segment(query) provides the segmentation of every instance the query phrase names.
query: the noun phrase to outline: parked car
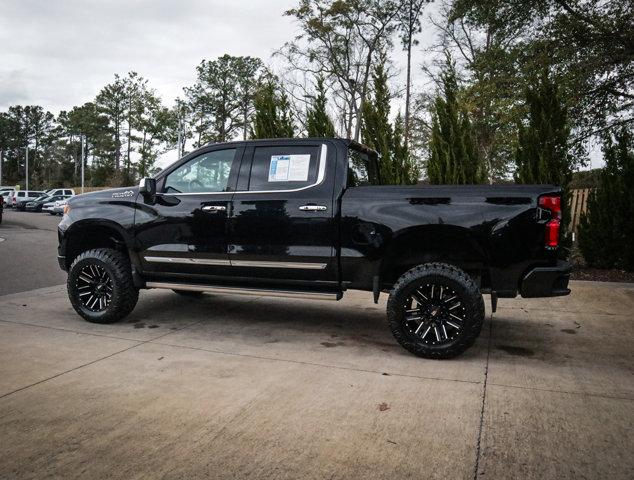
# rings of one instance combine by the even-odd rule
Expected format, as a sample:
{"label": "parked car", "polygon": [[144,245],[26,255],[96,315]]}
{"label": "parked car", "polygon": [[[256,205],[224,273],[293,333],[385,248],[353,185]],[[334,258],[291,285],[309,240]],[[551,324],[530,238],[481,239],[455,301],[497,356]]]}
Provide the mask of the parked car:
{"label": "parked car", "polygon": [[25,208],[26,211],[41,212],[44,204],[51,202],[59,201],[64,200],[71,198],[72,195],[50,195],[46,194],[32,201],[26,203]]}
{"label": "parked car", "polygon": [[57,200],[59,201],[49,202],[44,204],[42,208],[42,212],[51,214],[52,215],[62,215],[65,206],[68,200]]}
{"label": "parked car", "polygon": [[41,191],[25,190],[19,190],[14,192],[11,198],[11,203],[13,208],[20,210],[24,210],[27,202],[34,200],[41,196],[45,193]]}
{"label": "parked car", "polygon": [[72,196],[76,195],[74,189],[64,188],[55,188],[53,189],[48,190],[44,193],[46,193],[52,196],[61,195]]}
{"label": "parked car", "polygon": [[68,202],[68,200],[65,200],[56,202],[55,203],[52,210],[52,214],[59,215],[63,215],[64,212]]}
{"label": "parked car", "polygon": [[404,186],[382,185],[378,153],[358,143],[340,139],[280,139],[237,142],[202,147],[151,178],[144,178],[139,186],[90,193],[71,198],[59,227],[59,265],[68,272],[68,294],[75,311],[89,322],[108,323],[120,320],[134,309],[140,288],[172,289],[187,296],[203,292],[339,300],[348,289],[370,291],[376,303],[381,292],[388,292],[387,321],[396,340],[411,353],[428,358],[448,358],[460,354],[472,345],[482,329],[485,311],[482,293],[490,294],[494,312],[498,297],[544,297],[568,295],[570,264],[558,260],[559,233],[561,218],[561,187],[549,185],[516,185]]}
{"label": "parked car", "polygon": [[42,212],[45,213],[49,213],[52,215],[56,214],[53,211],[54,208],[57,203],[61,201],[52,201],[45,203],[42,207]]}
{"label": "parked car", "polygon": [[0,197],[4,198],[3,199],[3,202],[6,208],[10,208],[11,204],[10,200],[13,194],[14,190],[10,189],[12,190],[4,190],[0,193]]}

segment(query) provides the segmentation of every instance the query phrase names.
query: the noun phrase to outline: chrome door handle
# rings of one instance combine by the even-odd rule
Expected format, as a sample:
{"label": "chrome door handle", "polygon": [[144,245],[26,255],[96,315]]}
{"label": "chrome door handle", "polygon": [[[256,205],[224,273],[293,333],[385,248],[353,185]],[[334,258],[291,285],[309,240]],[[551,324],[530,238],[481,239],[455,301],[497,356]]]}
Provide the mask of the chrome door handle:
{"label": "chrome door handle", "polygon": [[299,210],[304,211],[326,211],[328,207],[321,205],[303,205],[299,207]]}
{"label": "chrome door handle", "polygon": [[225,206],[219,206],[209,205],[211,206],[206,206],[202,207],[202,211],[207,212],[214,213],[227,211]]}

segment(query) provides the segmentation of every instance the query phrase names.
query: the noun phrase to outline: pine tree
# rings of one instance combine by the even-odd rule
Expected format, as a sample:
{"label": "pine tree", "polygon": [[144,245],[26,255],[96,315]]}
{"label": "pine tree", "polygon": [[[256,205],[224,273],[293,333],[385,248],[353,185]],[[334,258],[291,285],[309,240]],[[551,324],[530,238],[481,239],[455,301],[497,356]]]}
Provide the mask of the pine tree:
{"label": "pine tree", "polygon": [[518,140],[515,155],[515,159],[517,167],[516,178],[517,183],[552,184],[565,186],[570,181],[572,174],[571,158],[568,154],[570,129],[568,119],[567,111],[560,98],[557,85],[550,77],[547,69],[543,69],[537,80],[532,82],[525,92],[528,111],[528,125],[518,125]]}
{"label": "pine tree", "polygon": [[632,240],[634,233],[634,189],[634,141],[632,133],[624,126],[614,137],[607,135],[604,140],[603,152],[606,164],[602,171],[600,184],[588,201],[588,212],[582,216],[579,228],[579,247],[588,265],[592,267],[605,268],[621,268],[634,271],[634,244]]}
{"label": "pine tree", "polygon": [[473,184],[485,182],[486,176],[486,171],[484,163],[480,157],[467,110],[458,98],[460,92],[454,63],[447,53],[445,68],[441,75],[442,89],[435,99],[432,114],[432,129],[429,145],[430,155],[427,166],[428,180],[433,184]]}
{"label": "pine tree", "polygon": [[307,113],[307,118],[306,125],[308,137],[319,137],[330,138],[335,137],[335,131],[334,126],[326,110],[327,105],[326,92],[323,77],[319,76],[316,82],[316,93],[312,104]]}

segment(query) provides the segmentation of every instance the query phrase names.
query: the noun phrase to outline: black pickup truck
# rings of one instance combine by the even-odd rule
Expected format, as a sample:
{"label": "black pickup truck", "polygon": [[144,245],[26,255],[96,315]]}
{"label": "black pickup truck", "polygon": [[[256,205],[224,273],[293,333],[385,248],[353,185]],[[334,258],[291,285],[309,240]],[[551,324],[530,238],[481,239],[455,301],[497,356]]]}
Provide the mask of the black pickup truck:
{"label": "black pickup truck", "polygon": [[493,310],[499,297],[540,297],[568,295],[569,264],[557,260],[561,212],[560,187],[547,185],[471,186],[382,186],[377,153],[355,142],[339,139],[275,139],[209,145],[191,153],[153,177],[143,179],[139,186],[90,193],[70,199],[59,227],[59,265],[68,272],[68,292],[73,307],[86,321],[112,323],[128,315],[135,306],[140,288],[170,289],[182,295],[199,295],[206,292],[339,300],[348,288],[372,292],[375,303],[381,292],[389,292],[387,315],[392,334],[403,347],[417,355],[429,358],[448,358],[461,353],[476,341],[484,320],[483,292],[491,295]]}

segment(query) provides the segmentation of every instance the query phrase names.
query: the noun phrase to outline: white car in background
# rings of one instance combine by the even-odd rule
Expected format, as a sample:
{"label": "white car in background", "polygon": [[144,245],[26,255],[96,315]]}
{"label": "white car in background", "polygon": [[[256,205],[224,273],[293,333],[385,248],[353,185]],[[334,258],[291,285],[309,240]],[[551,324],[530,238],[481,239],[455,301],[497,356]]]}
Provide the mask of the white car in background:
{"label": "white car in background", "polygon": [[52,188],[54,189],[50,189],[45,192],[46,193],[51,196],[64,195],[72,196],[76,195],[74,189],[68,188]]}
{"label": "white car in background", "polygon": [[4,189],[0,191],[0,195],[3,198],[5,207],[10,207],[11,205],[11,199],[13,195],[14,191],[13,189]]}
{"label": "white car in background", "polygon": [[59,200],[54,202],[50,202],[43,205],[42,212],[46,212],[52,215],[63,215],[64,208],[67,203],[67,199],[65,200]]}

